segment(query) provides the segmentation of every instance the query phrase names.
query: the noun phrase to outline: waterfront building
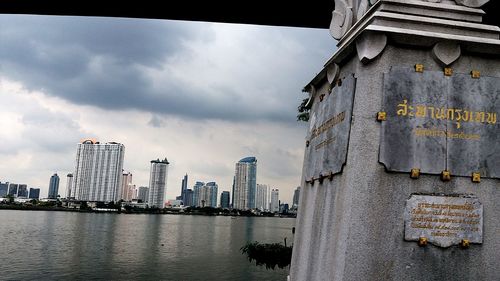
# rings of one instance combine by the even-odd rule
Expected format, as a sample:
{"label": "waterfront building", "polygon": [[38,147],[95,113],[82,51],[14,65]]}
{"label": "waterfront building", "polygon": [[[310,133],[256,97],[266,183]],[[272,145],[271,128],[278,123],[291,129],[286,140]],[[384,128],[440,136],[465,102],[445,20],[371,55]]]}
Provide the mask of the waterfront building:
{"label": "waterfront building", "polygon": [[8,195],[12,195],[13,197],[17,197],[18,190],[19,184],[9,183],[8,191]]}
{"label": "waterfront building", "polygon": [[205,206],[212,207],[217,207],[217,203],[218,185],[217,186],[216,182],[208,182],[204,187],[205,191],[206,189],[205,196]]}
{"label": "waterfront building", "polygon": [[238,209],[244,210],[253,209],[256,207],[255,202],[256,183],[257,163],[257,159],[254,157],[246,157],[237,162],[235,166],[235,174],[233,188],[233,208]]}
{"label": "waterfront building", "polygon": [[162,208],[164,207],[166,187],[166,182],[169,162],[166,157],[164,160],[159,160],[159,159],[151,161],[150,175],[149,190],[149,194],[148,203],[150,207],[155,207]]}
{"label": "waterfront building", "polygon": [[228,209],[230,206],[230,192],[228,191],[224,191],[221,193],[220,200],[220,204],[221,208]]}
{"label": "waterfront building", "polygon": [[193,190],[191,189],[187,189],[185,193],[185,197],[184,206],[191,206],[195,205],[193,203]]}
{"label": "waterfront building", "polygon": [[67,175],[66,195],[66,198],[69,199],[74,199],[74,197],[72,194],[73,187],[72,189],[73,183],[73,174],[70,173],[68,174]]}
{"label": "waterfront building", "polygon": [[202,191],[202,187],[205,185],[204,182],[201,182],[197,181],[193,187],[193,197],[192,206],[196,206],[197,207],[202,206],[202,202],[201,201],[202,199],[201,195]]}
{"label": "waterfront building", "polygon": [[122,173],[122,178],[120,191],[118,196],[119,200],[130,201],[135,198],[134,190],[135,192],[135,187],[132,183],[132,173],[128,172],[126,173]]}
{"label": "waterfront building", "polygon": [[28,198],[31,199],[39,199],[40,192],[40,188],[30,188],[29,190],[29,194]]}
{"label": "waterfront building", "polygon": [[279,196],[279,190],[277,189],[273,189],[271,190],[271,194],[270,211],[274,213],[275,213],[280,211]]}
{"label": "waterfront building", "polygon": [[285,204],[280,204],[279,211],[280,214],[285,214],[289,212],[289,204],[287,203],[283,203]]}
{"label": "waterfront building", "polygon": [[256,208],[262,211],[268,210],[269,205],[268,194],[268,186],[263,184],[257,184],[256,195],[256,200],[255,198],[256,204]]}
{"label": "waterfront building", "polygon": [[73,180],[74,196],[76,200],[95,201],[107,202],[119,200],[118,195],[121,186],[123,162],[125,149],[124,145],[119,143],[113,142],[102,144],[93,140],[86,140],[77,145],[76,161],[75,170],[73,174]]}
{"label": "waterfront building", "polygon": [[298,207],[299,203],[300,191],[300,186],[299,186],[295,189],[293,197],[292,208],[294,208],[294,209]]}
{"label": "waterfront building", "polygon": [[0,198],[7,196],[9,187],[9,182],[1,183],[0,181]]}
{"label": "waterfront building", "polygon": [[146,202],[147,202],[148,198],[149,188],[147,187],[142,186],[138,188],[137,195],[137,199],[142,201],[143,203]]}
{"label": "waterfront building", "polygon": [[28,198],[28,188],[26,184],[19,184],[18,188],[17,197],[20,198]]}
{"label": "waterfront building", "polygon": [[51,176],[49,185],[48,198],[51,199],[56,199],[58,194],[59,183],[60,179],[56,172],[55,174],[54,174]]}
{"label": "waterfront building", "polygon": [[186,174],[183,178],[181,184],[181,191],[180,200],[184,201],[183,202],[184,204],[187,200],[186,199],[186,194],[188,183],[188,175]]}

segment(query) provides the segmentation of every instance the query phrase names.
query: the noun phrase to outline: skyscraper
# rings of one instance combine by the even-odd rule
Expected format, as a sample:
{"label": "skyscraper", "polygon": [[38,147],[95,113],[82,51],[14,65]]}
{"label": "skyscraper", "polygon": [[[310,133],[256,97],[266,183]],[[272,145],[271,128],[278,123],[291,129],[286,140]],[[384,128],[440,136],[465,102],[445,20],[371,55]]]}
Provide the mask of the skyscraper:
{"label": "skyscraper", "polygon": [[196,206],[199,207],[203,205],[202,199],[203,201],[202,190],[203,186],[205,185],[204,182],[201,182],[197,181],[193,187],[193,195],[192,206]]}
{"label": "skyscraper", "polygon": [[8,192],[8,194],[13,196],[16,197],[17,197],[18,190],[19,184],[9,183]]}
{"label": "skyscraper", "polygon": [[206,189],[205,202],[205,206],[212,207],[217,207],[217,201],[218,189],[218,185],[215,183],[217,182],[208,182],[205,186],[204,188]]}
{"label": "skyscraper", "polygon": [[186,199],[186,192],[188,184],[188,176],[187,174],[183,177],[181,185],[181,191],[180,200],[184,201],[183,202],[183,204],[185,204],[187,200]]}
{"label": "skyscraper", "polygon": [[183,202],[185,206],[194,206],[193,201],[193,190],[191,189],[187,189],[185,193],[185,200],[187,201]]}
{"label": "skyscraper", "polygon": [[122,173],[122,179],[120,191],[119,196],[119,200],[130,201],[132,200],[134,196],[133,192],[135,188],[132,183],[132,173],[128,172],[126,173]]}
{"label": "skyscraper", "polygon": [[139,199],[143,202],[147,202],[149,194],[149,188],[147,187],[142,186],[138,188],[137,200],[138,199]]}
{"label": "skyscraper", "polygon": [[123,162],[125,149],[124,145],[114,142],[102,144],[93,140],[86,140],[77,145],[76,162],[75,171],[73,175],[74,181],[74,191],[72,195],[78,200],[110,202],[119,200],[118,193],[121,186]]}
{"label": "skyscraper", "polygon": [[163,208],[164,206],[166,186],[166,180],[168,171],[168,167],[169,163],[166,157],[164,160],[159,160],[159,159],[151,161],[150,175],[149,190],[149,194],[148,203],[150,207],[154,207]]}
{"label": "skyscraper", "polygon": [[221,194],[220,204],[221,208],[228,209],[230,204],[230,192],[228,191],[223,191]]}
{"label": "skyscraper", "polygon": [[48,198],[51,199],[56,199],[58,194],[59,183],[60,179],[56,172],[55,174],[54,174],[51,176],[49,184]]}
{"label": "skyscraper", "polygon": [[272,189],[271,193],[271,197],[270,210],[272,212],[279,212],[280,210],[279,194],[279,190],[277,189]]}
{"label": "skyscraper", "polygon": [[40,191],[40,189],[38,188],[30,188],[29,191],[29,198],[32,199],[39,199]]}
{"label": "skyscraper", "polygon": [[72,185],[73,187],[73,174],[69,173],[68,175],[67,173],[67,179],[66,194],[66,198],[69,199],[74,198],[74,194],[72,194],[73,190]]}
{"label": "skyscraper", "polygon": [[256,177],[257,167],[257,159],[254,157],[247,157],[240,160],[235,166],[235,177],[233,187],[233,208],[242,210],[253,209],[255,208]]}
{"label": "skyscraper", "polygon": [[28,196],[28,189],[26,184],[19,184],[17,197],[20,198],[27,198]]}
{"label": "skyscraper", "polygon": [[256,197],[256,208],[261,210],[262,211],[268,210],[269,206],[268,195],[268,186],[263,184],[257,184]]}
{"label": "skyscraper", "polygon": [[4,183],[1,183],[0,181],[0,198],[4,197],[8,194],[8,190],[9,184],[8,182]]}
{"label": "skyscraper", "polygon": [[293,199],[292,207],[297,208],[299,204],[300,192],[300,186],[298,186],[294,192]]}

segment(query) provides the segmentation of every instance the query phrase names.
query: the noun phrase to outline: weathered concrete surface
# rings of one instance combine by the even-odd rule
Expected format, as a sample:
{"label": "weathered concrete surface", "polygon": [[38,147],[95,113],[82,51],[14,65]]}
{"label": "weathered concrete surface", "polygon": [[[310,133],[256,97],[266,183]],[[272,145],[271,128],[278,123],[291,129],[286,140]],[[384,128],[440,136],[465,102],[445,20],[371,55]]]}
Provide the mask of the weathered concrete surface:
{"label": "weathered concrete surface", "polygon": [[[382,54],[369,64],[363,65],[355,58],[342,65],[340,78],[355,72],[357,78],[351,130],[346,166],[341,174],[335,176],[332,181],[316,182],[312,185],[303,183],[296,229],[292,262],[290,274],[292,280],[498,280],[498,263],[500,252],[500,181],[495,179],[483,179],[479,184],[471,182],[470,178],[457,177],[448,182],[443,182],[436,175],[423,175],[417,180],[410,179],[407,173],[388,173],[378,161],[381,124],[375,120],[376,113],[382,109],[383,76],[393,66],[411,67],[418,63],[423,64],[426,70],[441,71],[442,67],[433,59],[431,49],[405,47],[388,44]],[[427,194],[474,194],[483,205],[484,213],[483,244],[464,249],[454,246],[445,249],[433,246],[419,247],[416,242],[404,242],[404,213],[406,201],[414,193]],[[465,51],[459,59],[452,65],[454,73],[468,73],[473,69],[480,70],[482,75],[500,77],[499,59],[472,56]],[[325,84],[318,88],[319,94],[326,92],[327,88]],[[312,111],[320,103],[315,101]]]}

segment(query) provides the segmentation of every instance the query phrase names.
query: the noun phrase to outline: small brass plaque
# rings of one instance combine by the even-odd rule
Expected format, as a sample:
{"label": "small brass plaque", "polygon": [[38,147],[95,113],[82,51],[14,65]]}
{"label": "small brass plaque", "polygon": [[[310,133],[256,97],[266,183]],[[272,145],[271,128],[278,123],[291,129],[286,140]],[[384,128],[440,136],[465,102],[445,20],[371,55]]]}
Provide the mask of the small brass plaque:
{"label": "small brass plaque", "polygon": [[476,183],[478,183],[482,180],[481,179],[480,173],[473,173],[472,176],[472,181]]}
{"label": "small brass plaque", "polygon": [[377,115],[377,121],[385,121],[387,117],[387,116],[386,112],[381,111],[383,112],[378,112]]}
{"label": "small brass plaque", "polygon": [[419,178],[420,174],[420,169],[417,168],[413,168],[412,170],[411,168],[411,172],[410,176],[412,179],[416,179]]}
{"label": "small brass plaque", "polygon": [[476,70],[472,70],[471,73],[471,77],[474,78],[480,78],[480,71]]}
{"label": "small brass plaque", "polygon": [[423,72],[424,68],[423,64],[416,64],[415,67],[415,71],[418,72]]}
{"label": "small brass plaque", "polygon": [[449,67],[445,68],[444,69],[444,75],[447,76],[452,76],[453,73],[452,68],[447,68]]}

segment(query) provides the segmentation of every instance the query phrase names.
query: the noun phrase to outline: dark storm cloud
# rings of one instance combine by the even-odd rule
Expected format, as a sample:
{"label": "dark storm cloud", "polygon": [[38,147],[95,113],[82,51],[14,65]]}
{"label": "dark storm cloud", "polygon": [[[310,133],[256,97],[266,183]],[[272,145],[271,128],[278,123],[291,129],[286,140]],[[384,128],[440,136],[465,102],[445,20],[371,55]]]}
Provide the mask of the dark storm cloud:
{"label": "dark storm cloud", "polygon": [[[234,83],[225,84],[224,79],[238,79],[234,77],[221,77],[221,83],[214,82],[202,87],[172,78],[175,64],[189,59],[193,51],[186,47],[189,43],[200,42],[207,46],[216,40],[211,24],[152,20],[105,18],[21,16],[0,15],[0,74],[21,83],[30,90],[41,90],[50,95],[59,97],[78,104],[95,106],[106,109],[117,110],[135,109],[161,115],[174,115],[196,119],[251,120],[259,119],[294,122],[298,101],[302,98],[300,90],[315,74],[310,71],[319,70],[327,55],[333,52],[324,46],[333,46],[333,42],[322,40],[311,40],[311,35],[305,29],[291,33],[296,42],[308,42],[308,48],[294,52],[292,67],[272,72],[266,65],[274,61],[262,61],[262,69],[241,69],[251,74],[239,78],[246,87],[234,87]],[[259,39],[260,48],[274,47],[265,45],[267,40],[272,43],[280,33],[273,31]],[[259,53],[253,52],[253,46],[246,46],[251,61],[259,59]],[[195,78],[199,69],[192,68],[185,75]],[[159,126],[157,116],[149,125]],[[277,48],[276,56],[287,55]],[[162,73],[162,78],[150,73]]]}

